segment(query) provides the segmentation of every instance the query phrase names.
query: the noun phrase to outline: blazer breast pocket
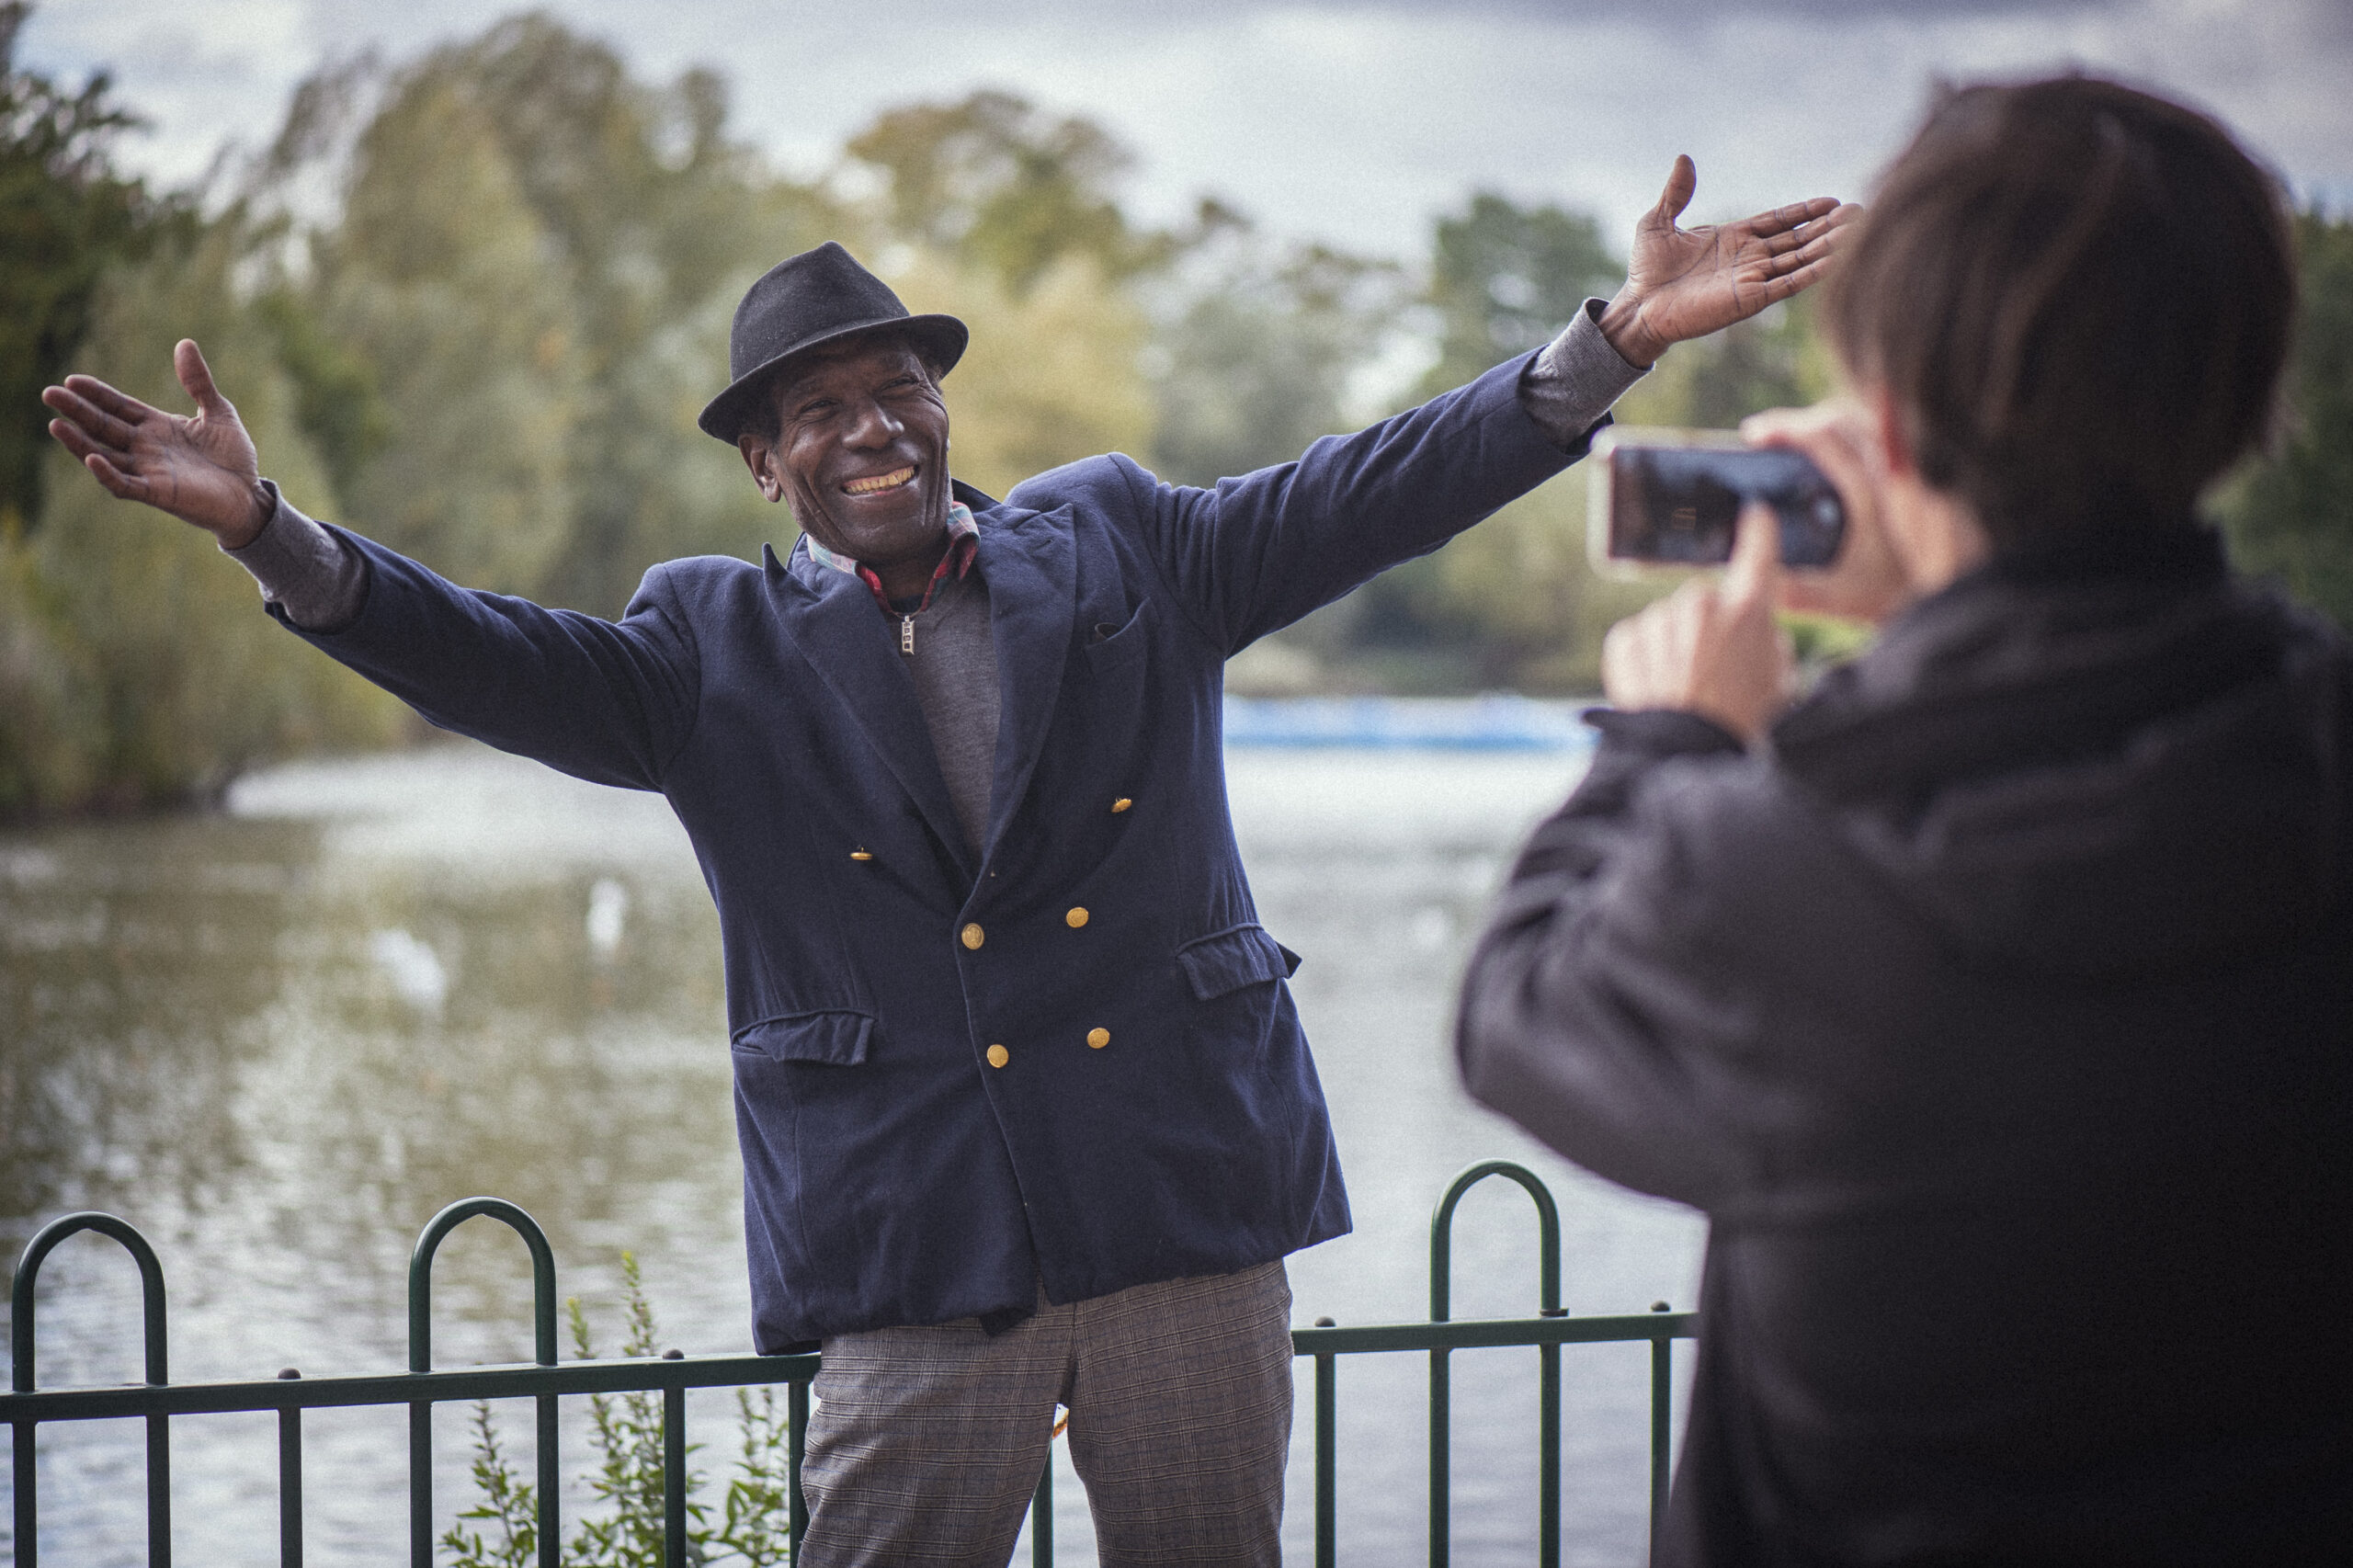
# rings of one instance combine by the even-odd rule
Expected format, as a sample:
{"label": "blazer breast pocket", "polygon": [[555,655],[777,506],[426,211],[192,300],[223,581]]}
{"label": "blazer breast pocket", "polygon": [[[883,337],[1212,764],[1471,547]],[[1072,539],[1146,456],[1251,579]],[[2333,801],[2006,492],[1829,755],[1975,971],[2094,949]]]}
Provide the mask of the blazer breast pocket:
{"label": "blazer breast pocket", "polygon": [[1098,619],[1089,629],[1083,653],[1086,668],[1098,679],[1120,670],[1142,656],[1150,639],[1152,613],[1151,601],[1145,600],[1119,626]]}
{"label": "blazer breast pocket", "polygon": [[1157,694],[1152,689],[1150,647],[1154,631],[1152,605],[1148,599],[1121,624],[1094,638],[1109,624],[1097,619],[1092,625],[1077,663],[1085,700],[1079,705],[1086,732],[1075,754],[1088,758],[1092,765],[1118,767],[1134,752],[1152,718]]}

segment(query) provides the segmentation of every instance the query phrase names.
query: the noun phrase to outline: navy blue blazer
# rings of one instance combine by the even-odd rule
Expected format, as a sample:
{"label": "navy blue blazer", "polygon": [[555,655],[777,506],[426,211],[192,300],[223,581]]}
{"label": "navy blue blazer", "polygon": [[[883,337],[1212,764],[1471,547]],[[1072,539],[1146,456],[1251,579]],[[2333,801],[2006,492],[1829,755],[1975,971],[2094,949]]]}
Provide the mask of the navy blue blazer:
{"label": "navy blue blazer", "polygon": [[372,571],[358,621],[308,641],[409,701],[430,722],[595,782],[664,792],[688,832],[722,921],[757,1348],[773,1353],[832,1334],[1029,1308],[1040,1284],[1059,1303],[1157,1280],[1245,1268],[1347,1231],[1350,1220],[1321,1087],[1285,982],[1297,960],[1259,925],[1229,823],[1221,748],[1224,658],[1401,561],[1426,552],[1583,455],[1552,445],[1518,404],[1517,359],[1466,387],[1351,437],[1320,439],[1300,460],[1201,489],[1168,486],[1120,455],[1085,460],[1027,481],[1002,505],[959,486],[975,514],[1003,698],[989,825],[977,859],[959,827],[908,674],[864,584],[809,560],[692,558],[654,567],[618,623],[455,586],[415,562],[345,532]]}

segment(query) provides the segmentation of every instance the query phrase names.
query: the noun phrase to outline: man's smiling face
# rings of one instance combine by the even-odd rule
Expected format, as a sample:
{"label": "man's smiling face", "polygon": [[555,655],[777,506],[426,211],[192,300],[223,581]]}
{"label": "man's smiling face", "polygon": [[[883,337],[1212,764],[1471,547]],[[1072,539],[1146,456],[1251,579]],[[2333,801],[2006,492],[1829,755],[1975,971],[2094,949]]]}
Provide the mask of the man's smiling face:
{"label": "man's smiling face", "polygon": [[788,502],[800,527],[819,544],[872,567],[893,597],[920,593],[945,547],[949,489],[947,464],[949,416],[936,380],[914,349],[897,334],[881,331],[812,356],[779,385],[775,403],[777,430],[770,441],[747,433],[737,443],[765,497]]}

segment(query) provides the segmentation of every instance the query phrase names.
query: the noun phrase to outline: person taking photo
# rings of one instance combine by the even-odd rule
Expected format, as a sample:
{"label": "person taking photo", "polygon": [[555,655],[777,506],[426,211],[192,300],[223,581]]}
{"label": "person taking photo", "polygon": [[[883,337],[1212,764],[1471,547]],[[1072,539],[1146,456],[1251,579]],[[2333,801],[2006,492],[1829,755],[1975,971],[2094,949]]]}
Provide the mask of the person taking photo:
{"label": "person taking photo", "polygon": [[[1660,1564],[2155,1565],[2342,1562],[2353,1539],[2353,655],[2338,631],[2234,574],[2198,501],[2268,430],[2289,338],[2295,289],[2282,193],[2222,128],[2200,113],[2108,81],[2072,77],[1950,92],[1886,173],[1822,306],[1852,391],[1829,406],[1752,421],[1750,437],[1807,453],[1838,487],[1849,519],[1841,556],[1824,573],[1784,572],[1763,509],[1744,517],[1732,565],[1611,630],[1592,769],[1514,868],[1464,979],[1456,1044],[1470,1092],[1605,1177],[1702,1209],[1711,1220],[1690,1409]],[[1836,611],[1879,623],[1876,642],[1795,701],[1776,607]]]}

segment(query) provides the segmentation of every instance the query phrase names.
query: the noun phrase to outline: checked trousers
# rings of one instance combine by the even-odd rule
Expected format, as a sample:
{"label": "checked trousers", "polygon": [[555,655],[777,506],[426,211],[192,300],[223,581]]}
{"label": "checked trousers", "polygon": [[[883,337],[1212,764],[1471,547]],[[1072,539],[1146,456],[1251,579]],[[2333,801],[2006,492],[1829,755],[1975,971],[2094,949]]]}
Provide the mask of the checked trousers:
{"label": "checked trousers", "polygon": [[1150,1564],[1276,1564],[1292,1401],[1290,1286],[1279,1260],[1233,1274],[1165,1281],[1055,1307],[1040,1300],[1035,1315],[992,1337],[973,1320],[836,1335],[824,1340],[802,1475],[812,1516],[800,1560],[804,1568],[897,1564],[1005,1568],[1048,1455],[1057,1404],[1068,1408],[1072,1463],[1086,1485],[1104,1568]]}

